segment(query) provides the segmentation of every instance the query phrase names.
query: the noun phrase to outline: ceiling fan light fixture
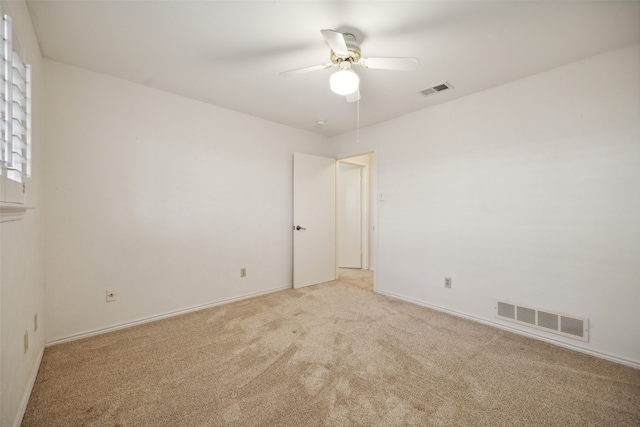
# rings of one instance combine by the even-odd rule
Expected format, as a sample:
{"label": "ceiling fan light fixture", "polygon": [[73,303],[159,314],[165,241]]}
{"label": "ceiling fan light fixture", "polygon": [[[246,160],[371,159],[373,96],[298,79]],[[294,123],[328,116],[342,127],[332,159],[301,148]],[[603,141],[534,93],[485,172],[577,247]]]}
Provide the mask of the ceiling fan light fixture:
{"label": "ceiling fan light fixture", "polygon": [[354,93],[358,90],[359,84],[359,77],[353,70],[349,69],[341,69],[331,75],[330,80],[330,87],[333,92],[340,95],[344,96],[349,95]]}

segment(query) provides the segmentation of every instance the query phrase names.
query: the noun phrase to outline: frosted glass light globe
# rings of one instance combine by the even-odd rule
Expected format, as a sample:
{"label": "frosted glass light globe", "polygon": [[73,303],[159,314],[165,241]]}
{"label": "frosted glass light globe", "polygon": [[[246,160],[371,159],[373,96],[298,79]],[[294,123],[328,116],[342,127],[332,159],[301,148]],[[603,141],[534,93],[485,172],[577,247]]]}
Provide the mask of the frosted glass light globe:
{"label": "frosted glass light globe", "polygon": [[330,80],[330,87],[333,92],[337,94],[345,96],[353,93],[357,91],[359,86],[359,77],[353,70],[349,69],[342,69],[331,75]]}

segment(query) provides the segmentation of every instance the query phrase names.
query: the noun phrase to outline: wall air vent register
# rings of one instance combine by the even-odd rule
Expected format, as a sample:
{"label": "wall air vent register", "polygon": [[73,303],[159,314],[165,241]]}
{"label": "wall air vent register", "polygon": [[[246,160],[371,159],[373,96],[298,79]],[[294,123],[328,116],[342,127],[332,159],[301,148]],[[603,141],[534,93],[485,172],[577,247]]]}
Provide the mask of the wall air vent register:
{"label": "wall air vent register", "polygon": [[538,329],[587,342],[589,341],[588,319],[529,307],[514,304],[500,301],[496,301],[495,305],[496,315],[497,318],[536,328]]}

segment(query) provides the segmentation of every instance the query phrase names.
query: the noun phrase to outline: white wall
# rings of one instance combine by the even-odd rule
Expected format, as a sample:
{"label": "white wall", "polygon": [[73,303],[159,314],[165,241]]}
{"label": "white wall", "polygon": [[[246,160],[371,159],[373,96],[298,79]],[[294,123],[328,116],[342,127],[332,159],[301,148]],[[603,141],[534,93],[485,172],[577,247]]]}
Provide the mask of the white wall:
{"label": "white wall", "polygon": [[[27,180],[26,203],[36,209],[29,210],[22,220],[0,223],[0,426],[18,425],[24,412],[44,348],[44,277],[42,221],[44,209],[42,194],[43,170],[43,150],[45,134],[42,130],[43,116],[43,65],[38,45],[25,2],[2,2],[2,8],[12,19],[14,28],[24,49],[24,61],[32,65],[32,98],[33,116],[32,131],[33,149],[32,178]],[[29,335],[29,350],[24,354],[23,337],[26,330]],[[39,316],[39,328],[34,332],[34,316],[37,312]]]}
{"label": "white wall", "polygon": [[[586,343],[524,327],[516,328],[596,354],[640,367],[640,246],[640,65],[640,45],[617,50],[361,130],[359,145],[351,133],[331,139],[336,154],[377,149],[378,189],[386,198],[378,204],[378,264],[375,277],[378,290],[488,322],[514,327],[494,318],[493,298],[590,318],[590,343]],[[452,290],[442,286],[445,275],[453,278]]]}
{"label": "white wall", "polygon": [[[291,286],[292,280],[292,153],[329,154],[330,144],[326,138],[52,61],[46,61],[47,115],[46,214],[47,342],[53,341],[167,313]],[[116,289],[118,301],[105,303],[105,290]],[[240,278],[240,268],[247,268],[247,278]]]}

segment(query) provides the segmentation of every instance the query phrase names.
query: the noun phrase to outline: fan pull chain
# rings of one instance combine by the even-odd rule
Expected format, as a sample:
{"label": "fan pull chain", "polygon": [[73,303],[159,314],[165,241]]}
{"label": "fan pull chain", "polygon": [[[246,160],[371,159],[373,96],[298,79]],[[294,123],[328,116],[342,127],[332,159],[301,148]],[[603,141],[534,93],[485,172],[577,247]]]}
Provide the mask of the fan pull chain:
{"label": "fan pull chain", "polygon": [[359,143],[360,141],[360,98],[358,98],[357,103],[357,138],[356,142]]}

